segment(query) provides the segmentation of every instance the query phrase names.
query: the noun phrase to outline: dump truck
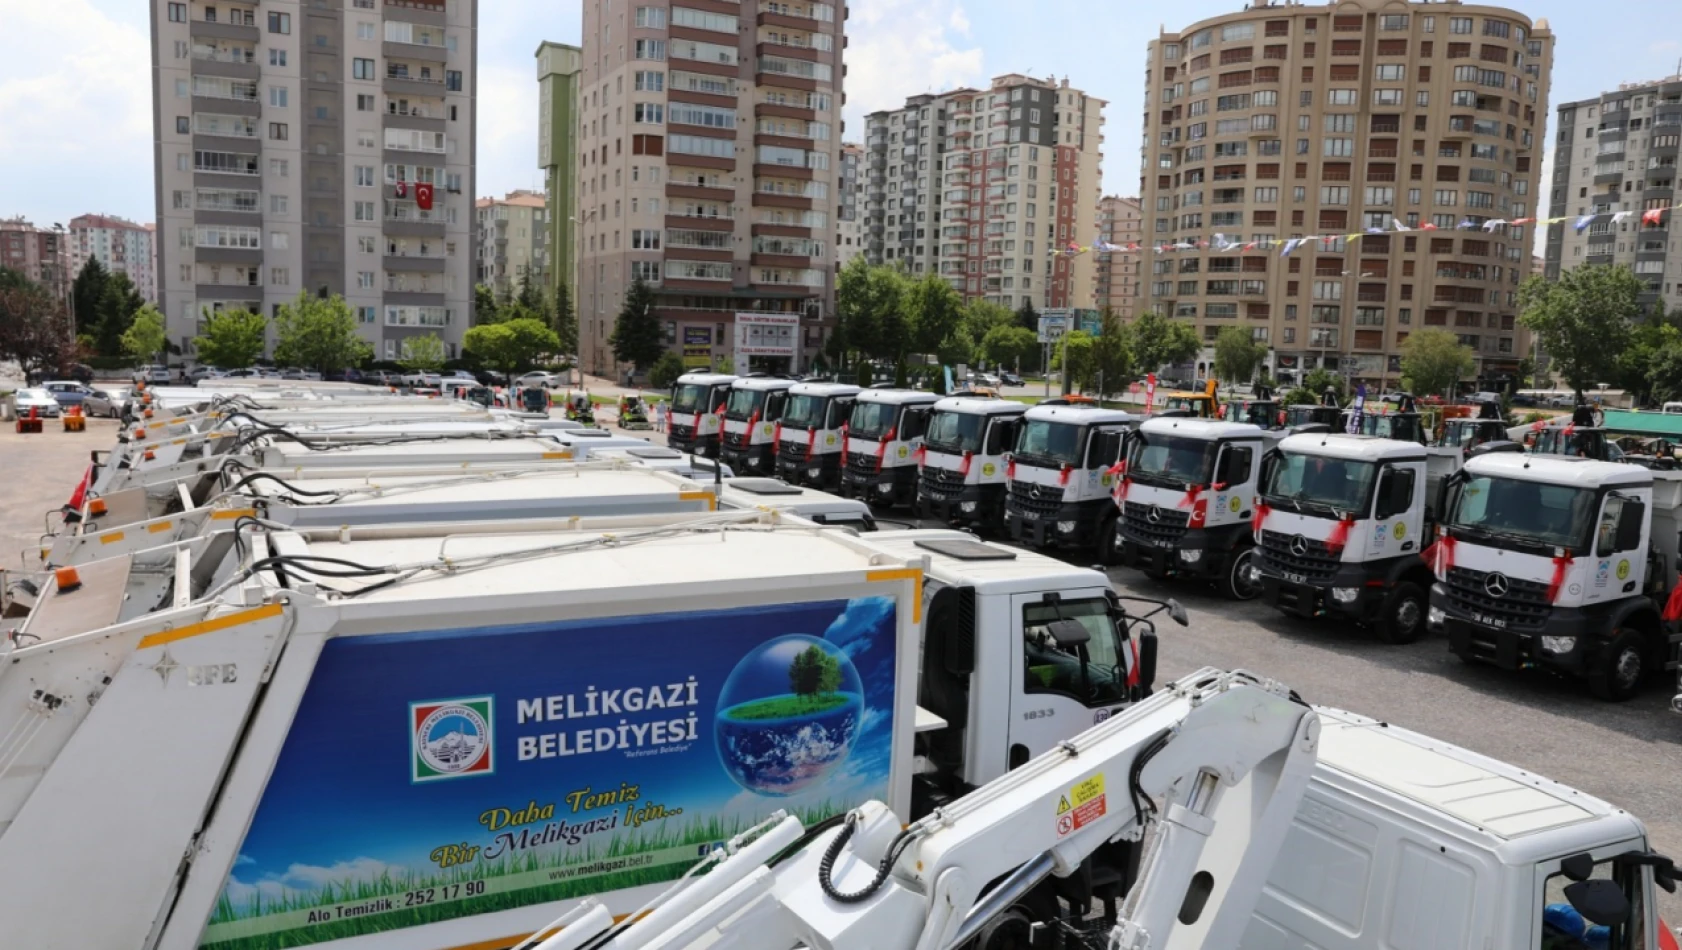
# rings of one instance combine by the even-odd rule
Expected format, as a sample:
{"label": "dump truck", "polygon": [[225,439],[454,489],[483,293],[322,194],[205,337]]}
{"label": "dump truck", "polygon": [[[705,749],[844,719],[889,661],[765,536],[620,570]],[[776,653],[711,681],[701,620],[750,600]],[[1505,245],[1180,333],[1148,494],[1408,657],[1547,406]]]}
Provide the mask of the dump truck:
{"label": "dump truck", "polygon": [[917,495],[918,515],[957,525],[972,525],[994,531],[1003,531],[1006,499],[1006,455],[1015,447],[1026,405],[1007,400],[987,398],[953,397],[936,402],[923,446]]}

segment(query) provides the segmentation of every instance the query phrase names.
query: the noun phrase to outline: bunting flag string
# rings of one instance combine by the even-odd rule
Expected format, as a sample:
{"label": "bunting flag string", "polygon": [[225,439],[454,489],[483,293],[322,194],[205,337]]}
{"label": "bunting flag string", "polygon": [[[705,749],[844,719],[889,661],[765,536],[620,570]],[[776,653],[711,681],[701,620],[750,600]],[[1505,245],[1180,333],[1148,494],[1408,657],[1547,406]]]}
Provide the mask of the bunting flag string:
{"label": "bunting flag string", "polygon": [[[1164,254],[1195,250],[1211,249],[1222,252],[1272,251],[1276,247],[1281,248],[1279,257],[1287,257],[1300,248],[1317,242],[1326,247],[1339,240],[1353,242],[1368,237],[1385,237],[1422,231],[1436,232],[1443,230],[1433,223],[1424,223],[1411,227],[1392,216],[1390,229],[1371,227],[1357,233],[1316,235],[1298,238],[1253,240],[1240,244],[1238,236],[1230,237],[1223,233],[1215,233],[1212,238],[1157,243],[1131,242],[1124,245],[1112,244],[1097,236],[1091,245],[1081,245],[1072,241],[1064,246],[1047,249],[1050,257],[1071,257],[1089,253]],[[1505,228],[1521,228],[1532,225],[1543,226],[1568,223],[1579,235],[1597,223],[1625,224],[1636,214],[1633,210],[1545,218],[1491,219],[1481,222],[1468,218],[1461,220],[1453,231],[1479,231],[1493,235]],[[1665,207],[1640,211],[1640,228],[1661,228],[1675,208]]]}

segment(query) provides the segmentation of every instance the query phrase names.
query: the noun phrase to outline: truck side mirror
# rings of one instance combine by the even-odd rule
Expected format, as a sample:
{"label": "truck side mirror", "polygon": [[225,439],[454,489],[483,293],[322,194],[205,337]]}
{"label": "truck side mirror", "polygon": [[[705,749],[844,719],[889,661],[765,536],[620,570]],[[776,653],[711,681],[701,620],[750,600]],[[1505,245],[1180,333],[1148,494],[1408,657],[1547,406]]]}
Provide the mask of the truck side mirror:
{"label": "truck side mirror", "polygon": [[1138,664],[1139,662],[1138,678],[1139,683],[1146,691],[1153,687],[1156,679],[1158,663],[1158,637],[1154,631],[1146,630],[1140,636]]}
{"label": "truck side mirror", "polygon": [[1591,923],[1610,927],[1624,924],[1629,920],[1632,907],[1622,887],[1610,879],[1599,878],[1575,882],[1564,887],[1564,895],[1571,906]]}
{"label": "truck side mirror", "polygon": [[1090,633],[1084,624],[1077,620],[1069,619],[1059,619],[1047,624],[1047,631],[1060,647],[1077,647],[1082,646],[1090,642]]}
{"label": "truck side mirror", "polygon": [[1641,532],[1646,520],[1645,505],[1638,501],[1626,500],[1621,510],[1617,531],[1615,547],[1617,551],[1631,551],[1640,547]]}

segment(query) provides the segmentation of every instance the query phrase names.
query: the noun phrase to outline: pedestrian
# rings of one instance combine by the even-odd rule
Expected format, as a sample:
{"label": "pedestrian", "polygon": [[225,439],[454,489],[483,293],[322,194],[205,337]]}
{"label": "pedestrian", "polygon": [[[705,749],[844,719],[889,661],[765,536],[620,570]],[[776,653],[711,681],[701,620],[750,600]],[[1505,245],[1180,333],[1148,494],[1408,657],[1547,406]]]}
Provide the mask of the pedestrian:
{"label": "pedestrian", "polygon": [[666,405],[664,401],[655,402],[654,412],[655,426],[655,432],[664,432],[666,420]]}

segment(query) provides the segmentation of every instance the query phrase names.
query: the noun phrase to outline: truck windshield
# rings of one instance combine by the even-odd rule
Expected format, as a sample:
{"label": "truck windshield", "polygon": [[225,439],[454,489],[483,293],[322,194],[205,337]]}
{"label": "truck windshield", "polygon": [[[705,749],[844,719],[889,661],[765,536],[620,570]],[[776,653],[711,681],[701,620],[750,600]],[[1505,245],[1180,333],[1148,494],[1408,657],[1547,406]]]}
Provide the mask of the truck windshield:
{"label": "truck windshield", "polygon": [[1018,457],[1031,461],[1039,461],[1054,465],[1067,465],[1078,467],[1081,463],[1084,449],[1085,429],[1077,424],[1037,420],[1031,420],[1024,423],[1015,452]]}
{"label": "truck windshield", "polygon": [[1308,455],[1287,453],[1281,456],[1262,489],[1263,496],[1269,503],[1304,513],[1314,513],[1317,509],[1328,516],[1340,512],[1361,512],[1366,510],[1376,471],[1375,463]]}
{"label": "truck windshield", "polygon": [[954,412],[938,412],[933,415],[925,441],[926,447],[942,452],[956,454],[967,452],[980,452],[986,417],[979,415]]}
{"label": "truck windshield", "polygon": [[715,407],[708,404],[708,398],[712,387],[702,384],[691,383],[674,386],[671,411],[685,413],[709,412]]}
{"label": "truck windshield", "polygon": [[[1023,627],[1025,646],[1025,692],[1053,692],[1067,695],[1089,706],[1110,705],[1124,700],[1126,695],[1127,665],[1131,662],[1131,652],[1124,653],[1121,634],[1109,615],[1107,602],[1099,597],[1091,600],[1065,601],[1059,604],[1029,604],[1024,607]],[[1086,644],[1072,645],[1059,642],[1050,632],[1050,625],[1059,619],[1079,621],[1090,637]]]}
{"label": "truck windshield", "polygon": [[783,425],[793,429],[815,429],[823,426],[828,397],[805,394],[791,396],[783,416]]}
{"label": "truck windshield", "polygon": [[1218,447],[1217,443],[1182,437],[1176,437],[1135,432],[1127,475],[1143,484],[1177,488],[1183,488],[1193,484],[1207,484]]}
{"label": "truck windshield", "polygon": [[739,421],[748,419],[762,410],[766,402],[767,393],[762,390],[734,389],[730,392],[725,414],[727,418]]}
{"label": "truck windshield", "polygon": [[879,440],[894,426],[899,407],[892,404],[860,401],[854,404],[849,423],[849,434],[853,437],[870,440]]}
{"label": "truck windshield", "polygon": [[1505,537],[1548,547],[1578,547],[1589,534],[1589,525],[1597,512],[1596,493],[1592,490],[1500,477],[1474,476],[1464,482],[1447,520],[1450,526],[1474,537],[1480,534]]}

